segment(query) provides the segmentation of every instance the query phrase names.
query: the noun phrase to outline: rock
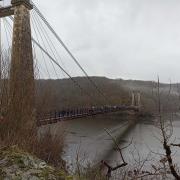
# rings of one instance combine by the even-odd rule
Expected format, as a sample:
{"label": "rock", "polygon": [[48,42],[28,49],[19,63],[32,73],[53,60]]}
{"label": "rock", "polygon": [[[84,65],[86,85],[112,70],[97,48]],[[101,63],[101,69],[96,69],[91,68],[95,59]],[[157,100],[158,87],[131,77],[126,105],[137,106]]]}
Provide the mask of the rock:
{"label": "rock", "polygon": [[45,162],[27,153],[20,150],[15,146],[14,146],[12,147],[11,147],[0,149],[0,180],[68,180],[73,180],[73,178],[69,176],[66,176],[66,175],[63,170],[59,171],[45,163]]}

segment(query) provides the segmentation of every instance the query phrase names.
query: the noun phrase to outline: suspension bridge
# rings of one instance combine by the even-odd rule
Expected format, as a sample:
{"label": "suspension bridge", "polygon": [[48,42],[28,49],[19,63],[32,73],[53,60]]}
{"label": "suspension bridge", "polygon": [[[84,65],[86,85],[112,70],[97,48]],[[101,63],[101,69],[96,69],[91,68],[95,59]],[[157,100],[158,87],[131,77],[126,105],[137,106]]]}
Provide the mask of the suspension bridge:
{"label": "suspension bridge", "polygon": [[[55,123],[63,121],[109,113],[121,111],[139,111],[141,103],[140,92],[132,93],[132,100],[131,104],[127,105],[120,104],[116,105],[112,105],[111,101],[109,98],[103,91],[92,79],[73,54],[65,44],[38,8],[34,3],[28,0],[12,0],[10,5],[1,5],[0,9],[1,31],[1,41],[0,45],[1,51],[1,75],[1,95],[3,96],[2,81],[8,79],[8,95],[7,106],[5,114],[7,114],[7,119],[10,119],[13,126],[17,126],[17,122],[13,119],[23,122],[24,126],[32,126],[35,124],[39,126]],[[65,77],[69,78],[80,92],[91,99],[93,95],[84,89],[67,70],[62,60],[63,58],[59,53],[63,51],[66,53],[69,59],[73,60],[73,62],[86,78],[87,81],[98,95],[98,96],[102,98],[103,105],[100,106],[96,105],[80,107],[70,109],[56,110],[52,112],[42,113],[36,111],[36,100],[35,96],[36,92],[35,81],[36,72],[48,75],[43,75],[39,78],[47,77],[50,78],[50,72],[54,73],[54,78],[59,79],[60,72]],[[5,64],[10,64],[10,70],[4,74],[2,69],[5,67]],[[4,57],[5,52],[9,53],[11,57]],[[5,111],[3,109],[3,102],[1,102],[1,111]],[[4,50],[8,48],[8,52]],[[59,49],[55,46],[58,45]]]}

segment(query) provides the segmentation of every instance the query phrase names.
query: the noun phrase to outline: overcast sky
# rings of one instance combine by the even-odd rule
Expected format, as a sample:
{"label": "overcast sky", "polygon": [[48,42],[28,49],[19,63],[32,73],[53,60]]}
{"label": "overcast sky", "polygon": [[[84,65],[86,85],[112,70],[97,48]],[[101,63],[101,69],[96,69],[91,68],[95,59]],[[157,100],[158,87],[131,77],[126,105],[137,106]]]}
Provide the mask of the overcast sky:
{"label": "overcast sky", "polygon": [[158,74],[162,80],[167,82],[170,78],[174,82],[180,81],[180,0],[51,0],[34,0],[34,1],[53,27],[86,70],[91,75],[106,76],[110,78],[140,79],[151,80],[156,80]]}

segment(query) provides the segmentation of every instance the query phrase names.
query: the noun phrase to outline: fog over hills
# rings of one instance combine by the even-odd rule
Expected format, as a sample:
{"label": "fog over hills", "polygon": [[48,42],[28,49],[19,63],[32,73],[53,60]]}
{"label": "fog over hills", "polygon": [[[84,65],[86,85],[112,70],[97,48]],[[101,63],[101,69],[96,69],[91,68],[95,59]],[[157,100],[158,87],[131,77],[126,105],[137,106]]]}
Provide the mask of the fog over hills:
{"label": "fog over hills", "polygon": [[[98,106],[112,104],[110,105],[127,104],[131,104],[131,95],[132,91],[140,91],[142,95],[142,104],[144,108],[149,110],[148,111],[156,109],[157,89],[158,86],[156,82],[149,81],[133,80],[113,79],[109,79],[105,77],[90,77],[93,81],[103,93],[107,97],[108,101],[103,98],[92,85],[88,82],[87,78],[83,77],[75,77],[74,80],[81,86],[82,90],[79,89],[70,79],[52,80],[38,80],[37,82],[38,106],[41,107],[41,104],[46,105],[44,111],[66,108],[74,108],[80,106]],[[179,106],[178,84],[166,84],[160,83],[160,89],[162,101],[166,110],[168,110],[180,107]],[[48,93],[48,98],[46,97]]]}

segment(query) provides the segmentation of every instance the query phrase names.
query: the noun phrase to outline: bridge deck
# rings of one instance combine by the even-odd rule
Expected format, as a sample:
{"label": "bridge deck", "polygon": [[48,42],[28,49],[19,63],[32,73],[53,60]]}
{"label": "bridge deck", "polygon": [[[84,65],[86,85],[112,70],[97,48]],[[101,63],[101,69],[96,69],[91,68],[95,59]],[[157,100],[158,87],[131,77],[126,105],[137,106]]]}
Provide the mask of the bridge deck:
{"label": "bridge deck", "polygon": [[135,106],[108,106],[110,107],[100,108],[85,108],[69,110],[57,111],[46,114],[42,116],[37,117],[37,125],[40,126],[45,125],[52,124],[63,121],[72,120],[80,118],[92,116],[109,113],[121,111],[139,111],[139,107]]}

